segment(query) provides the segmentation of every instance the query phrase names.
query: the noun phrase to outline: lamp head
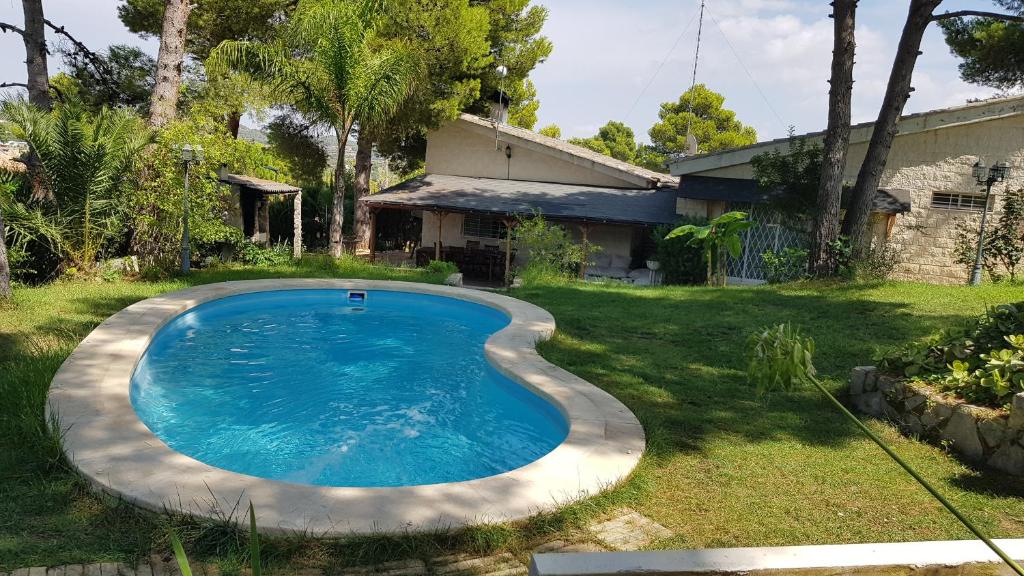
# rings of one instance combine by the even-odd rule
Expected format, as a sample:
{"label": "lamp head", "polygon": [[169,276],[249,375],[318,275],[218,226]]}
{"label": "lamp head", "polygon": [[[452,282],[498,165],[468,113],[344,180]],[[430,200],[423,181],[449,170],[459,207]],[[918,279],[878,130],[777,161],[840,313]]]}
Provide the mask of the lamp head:
{"label": "lamp head", "polygon": [[990,178],[997,182],[1001,182],[1010,176],[1010,168],[1008,162],[1002,161],[990,168]]}
{"label": "lamp head", "polygon": [[985,181],[987,177],[987,169],[984,163],[980,159],[973,164],[972,170],[972,175],[976,180],[977,182],[981,183]]}

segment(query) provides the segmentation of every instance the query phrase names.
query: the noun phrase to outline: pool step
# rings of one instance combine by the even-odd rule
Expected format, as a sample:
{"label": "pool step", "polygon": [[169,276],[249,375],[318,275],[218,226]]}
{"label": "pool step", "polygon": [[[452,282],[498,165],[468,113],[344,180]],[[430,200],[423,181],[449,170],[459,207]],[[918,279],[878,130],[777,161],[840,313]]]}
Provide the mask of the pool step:
{"label": "pool step", "polygon": [[671,537],[673,533],[665,527],[635,511],[628,508],[624,508],[617,511],[611,519],[593,524],[589,528],[590,532],[602,543],[615,550],[632,551],[641,549],[657,541]]}

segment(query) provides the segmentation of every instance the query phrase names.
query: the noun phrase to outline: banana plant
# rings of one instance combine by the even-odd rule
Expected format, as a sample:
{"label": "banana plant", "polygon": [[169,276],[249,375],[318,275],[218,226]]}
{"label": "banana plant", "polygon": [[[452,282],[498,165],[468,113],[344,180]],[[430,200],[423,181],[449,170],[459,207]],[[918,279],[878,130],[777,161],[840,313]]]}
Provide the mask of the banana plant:
{"label": "banana plant", "polygon": [[707,268],[707,284],[715,286],[724,286],[726,281],[725,265],[725,253],[737,259],[742,253],[741,233],[753,226],[754,222],[749,220],[746,212],[733,211],[725,213],[702,226],[688,224],[675,228],[665,237],[666,241],[674,238],[689,237],[688,244],[700,248]]}
{"label": "banana plant", "polygon": [[813,364],[814,342],[812,338],[802,336],[799,331],[786,323],[766,328],[751,337],[752,350],[748,371],[748,380],[755,385],[759,396],[764,396],[776,390],[784,392],[791,391],[810,384],[825,396],[827,400],[866,436],[876,444],[909,474],[967,528],[994,552],[1018,575],[1024,576],[1024,569],[977,527],[918,472],[904,460],[832,395],[818,379],[816,370]]}

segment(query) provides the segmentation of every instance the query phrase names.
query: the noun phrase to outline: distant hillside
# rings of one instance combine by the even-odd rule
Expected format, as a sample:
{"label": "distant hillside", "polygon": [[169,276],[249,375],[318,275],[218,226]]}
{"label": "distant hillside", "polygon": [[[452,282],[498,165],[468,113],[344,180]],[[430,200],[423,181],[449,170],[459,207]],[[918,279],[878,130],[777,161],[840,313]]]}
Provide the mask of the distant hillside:
{"label": "distant hillside", "polygon": [[[319,139],[319,143],[328,155],[328,165],[333,166],[336,160],[338,152],[336,139],[333,133],[329,133],[322,135]],[[240,139],[266,145],[268,142],[267,133],[257,128],[248,127],[243,125],[239,129],[239,137]],[[355,158],[355,150],[354,143],[350,139],[350,144],[347,148],[346,153],[346,160],[347,164],[354,164]]]}

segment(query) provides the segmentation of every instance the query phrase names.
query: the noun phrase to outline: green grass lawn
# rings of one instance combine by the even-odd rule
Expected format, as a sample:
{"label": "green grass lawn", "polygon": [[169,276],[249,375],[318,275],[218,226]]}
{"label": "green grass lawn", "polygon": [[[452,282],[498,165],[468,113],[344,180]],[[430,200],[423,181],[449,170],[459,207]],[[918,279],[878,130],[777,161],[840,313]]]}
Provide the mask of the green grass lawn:
{"label": "green grass lawn", "polygon": [[[840,391],[851,366],[870,363],[876,348],[916,338],[983,312],[984,306],[1023,298],[1020,287],[961,288],[904,284],[772,287],[722,289],[569,284],[526,287],[513,294],[551,310],[560,326],[556,338],[540,346],[544,357],[616,395],[638,415],[648,432],[649,451],[631,481],[608,494],[522,524],[414,537],[384,537],[328,542],[295,537],[266,543],[273,562],[326,568],[384,558],[415,557],[451,551],[507,549],[520,553],[536,538],[586,539],[586,520],[627,504],[670,528],[677,535],[660,547],[742,546],[964,538],[969,534],[936,502],[811,391],[758,401],[744,379],[747,336],[762,325],[788,321],[801,326],[818,343],[817,366],[829,384]],[[48,382],[66,355],[93,326],[131,302],[192,283],[274,276],[351,276],[439,281],[438,277],[352,263],[331,267],[322,263],[268,270],[221,270],[163,282],[62,283],[17,291],[14,304],[0,309],[0,568],[92,561],[121,561],[166,548],[165,529],[175,524],[199,557],[221,560],[228,572],[244,554],[244,542],[235,531],[209,523],[157,517],[94,495],[59,459],[59,450],[43,435],[42,406]],[[904,438],[883,423],[870,424],[980,525],[999,537],[1024,537],[1024,481],[993,472],[972,470],[937,448]]]}

